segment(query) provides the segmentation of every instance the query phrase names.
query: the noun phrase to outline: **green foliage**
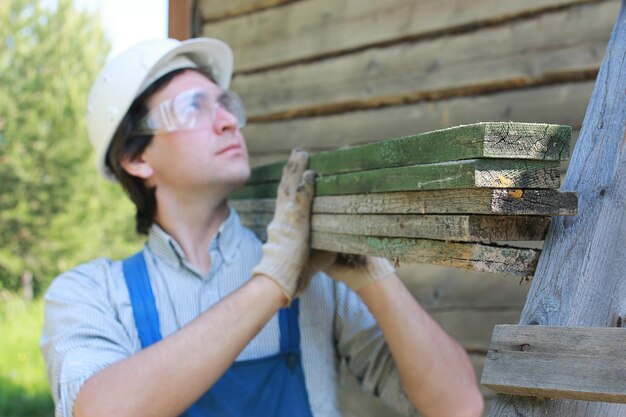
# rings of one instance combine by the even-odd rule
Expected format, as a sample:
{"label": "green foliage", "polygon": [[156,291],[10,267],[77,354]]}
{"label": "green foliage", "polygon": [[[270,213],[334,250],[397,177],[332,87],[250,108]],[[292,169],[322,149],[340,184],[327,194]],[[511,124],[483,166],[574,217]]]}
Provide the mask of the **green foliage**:
{"label": "green foliage", "polygon": [[43,320],[43,303],[41,299],[29,303],[6,292],[0,291],[0,332],[2,339],[0,346],[0,416],[7,417],[41,417],[53,415],[53,406],[48,387],[43,360],[38,346]]}
{"label": "green foliage", "polygon": [[134,235],[133,209],[118,187],[98,178],[86,132],[85,109],[88,91],[99,70],[104,64],[109,45],[96,15],[75,10],[71,0],[59,0],[56,8],[51,9],[41,6],[39,0],[1,0],[0,5],[0,141],[0,287],[17,288],[21,275],[28,271],[34,274],[36,289],[41,289],[61,271],[97,256],[121,257],[130,254],[138,245]]}

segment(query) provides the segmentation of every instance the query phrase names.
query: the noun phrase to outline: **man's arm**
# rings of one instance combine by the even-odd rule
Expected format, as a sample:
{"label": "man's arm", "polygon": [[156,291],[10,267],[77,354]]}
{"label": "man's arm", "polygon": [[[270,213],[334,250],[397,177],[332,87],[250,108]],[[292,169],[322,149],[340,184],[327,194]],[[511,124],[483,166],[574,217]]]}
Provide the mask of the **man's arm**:
{"label": "man's arm", "polygon": [[464,349],[454,340],[422,309],[395,273],[395,269],[389,261],[383,258],[320,252],[314,256],[319,260],[318,266],[334,279],[341,281],[358,294],[369,311],[373,315],[382,331],[396,366],[405,393],[415,408],[427,417],[473,417],[482,414],[483,401],[478,388],[472,366]]}
{"label": "man's arm", "polygon": [[387,278],[374,281],[357,290],[359,295],[375,317],[383,332],[399,372],[405,393],[413,404],[424,416],[431,417],[480,416],[483,409],[483,400],[477,386],[472,366],[466,353],[460,345],[444,332],[441,328],[419,305],[397,276],[393,274]]}
{"label": "man's arm", "polygon": [[[174,334],[158,343],[106,368],[89,378],[79,393],[74,408],[74,413],[76,417],[91,416],[178,416],[212,386],[233,362],[246,345],[284,304],[286,299],[279,287],[269,277],[258,275],[250,281]],[[250,314],[250,305],[255,306],[254,314]]]}

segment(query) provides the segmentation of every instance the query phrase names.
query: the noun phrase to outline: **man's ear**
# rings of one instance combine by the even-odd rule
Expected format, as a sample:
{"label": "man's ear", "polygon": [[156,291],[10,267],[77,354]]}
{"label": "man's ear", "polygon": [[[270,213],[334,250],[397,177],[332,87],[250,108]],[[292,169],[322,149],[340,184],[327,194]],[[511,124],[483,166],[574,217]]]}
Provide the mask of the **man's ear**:
{"label": "man's ear", "polygon": [[154,170],[152,166],[146,161],[144,157],[143,151],[141,154],[134,157],[123,158],[120,162],[121,167],[128,173],[133,176],[137,177],[143,180],[149,180],[154,174]]}

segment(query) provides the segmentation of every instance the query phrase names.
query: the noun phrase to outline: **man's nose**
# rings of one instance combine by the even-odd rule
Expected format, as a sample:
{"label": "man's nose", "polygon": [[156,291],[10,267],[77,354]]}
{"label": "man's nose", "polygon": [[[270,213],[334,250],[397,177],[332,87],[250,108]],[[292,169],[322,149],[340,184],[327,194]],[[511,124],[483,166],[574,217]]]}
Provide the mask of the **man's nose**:
{"label": "man's nose", "polygon": [[228,131],[233,131],[237,129],[238,121],[235,115],[231,113],[223,107],[219,106],[216,111],[215,115],[214,126],[215,132],[219,134]]}

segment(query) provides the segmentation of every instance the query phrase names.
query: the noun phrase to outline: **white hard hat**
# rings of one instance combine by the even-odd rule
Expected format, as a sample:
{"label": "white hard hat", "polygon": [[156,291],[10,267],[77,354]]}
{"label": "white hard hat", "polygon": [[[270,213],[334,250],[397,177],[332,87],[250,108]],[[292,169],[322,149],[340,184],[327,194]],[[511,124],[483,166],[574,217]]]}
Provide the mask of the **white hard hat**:
{"label": "white hard hat", "polygon": [[100,72],[89,93],[87,109],[87,123],[89,138],[96,152],[98,170],[107,179],[116,181],[114,175],[106,166],[106,156],[114,134],[133,102],[144,90],[160,77],[174,70],[184,68],[201,68],[209,71],[216,83],[223,89],[228,89],[233,71],[233,56],[231,48],[221,40],[210,38],[196,38],[180,42],[175,39],[166,39],[145,41],[132,47],[109,61]]}

